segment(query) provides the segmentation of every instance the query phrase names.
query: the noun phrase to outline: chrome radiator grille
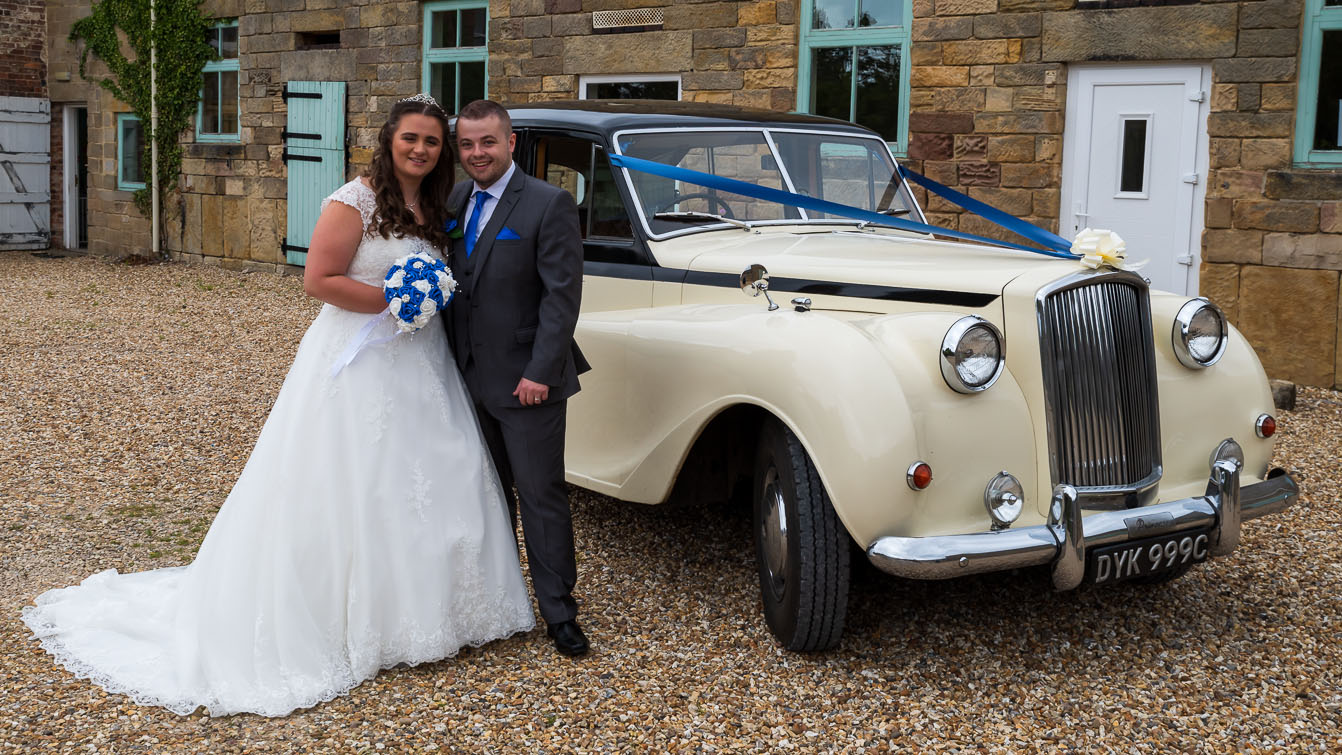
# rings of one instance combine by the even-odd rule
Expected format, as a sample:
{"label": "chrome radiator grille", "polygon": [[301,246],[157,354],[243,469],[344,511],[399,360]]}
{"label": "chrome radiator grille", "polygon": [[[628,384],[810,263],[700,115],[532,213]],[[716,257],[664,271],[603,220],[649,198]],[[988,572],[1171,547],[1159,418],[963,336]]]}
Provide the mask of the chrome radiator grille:
{"label": "chrome radiator grille", "polygon": [[1152,333],[1148,293],[1143,281],[1133,275],[1115,274],[1096,279],[1092,277],[1045,294],[1040,302],[1040,335],[1049,413],[1050,450],[1055,483],[1067,483],[1079,488],[1130,489],[1155,480],[1160,474],[1160,441]]}

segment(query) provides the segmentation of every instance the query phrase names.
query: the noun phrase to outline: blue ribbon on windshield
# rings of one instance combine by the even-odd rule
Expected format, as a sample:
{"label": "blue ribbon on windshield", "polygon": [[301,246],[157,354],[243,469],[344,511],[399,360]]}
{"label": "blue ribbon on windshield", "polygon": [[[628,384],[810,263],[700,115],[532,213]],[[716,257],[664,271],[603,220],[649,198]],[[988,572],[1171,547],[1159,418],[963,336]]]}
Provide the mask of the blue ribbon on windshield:
{"label": "blue ribbon on windshield", "polygon": [[[1079,259],[1079,255],[1070,252],[1071,244],[1055,234],[982,203],[900,167],[901,174],[915,178],[922,185],[934,184],[940,189],[927,188],[951,201],[1047,248],[1043,249],[929,225],[800,194],[794,193],[658,162],[613,153],[609,155],[612,164],[623,168],[765,201],[917,233],[928,233],[959,239],[980,242],[1065,259]],[[958,197],[970,203],[966,205],[954,197]]]}

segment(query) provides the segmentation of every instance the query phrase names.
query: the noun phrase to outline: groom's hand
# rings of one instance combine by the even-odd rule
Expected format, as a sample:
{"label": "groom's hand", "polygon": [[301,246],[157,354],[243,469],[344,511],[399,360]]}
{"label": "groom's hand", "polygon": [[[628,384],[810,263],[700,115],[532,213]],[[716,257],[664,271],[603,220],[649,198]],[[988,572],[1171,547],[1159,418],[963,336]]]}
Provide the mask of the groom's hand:
{"label": "groom's hand", "polygon": [[522,377],[512,395],[518,398],[521,405],[526,406],[538,405],[548,397],[549,386],[534,382]]}

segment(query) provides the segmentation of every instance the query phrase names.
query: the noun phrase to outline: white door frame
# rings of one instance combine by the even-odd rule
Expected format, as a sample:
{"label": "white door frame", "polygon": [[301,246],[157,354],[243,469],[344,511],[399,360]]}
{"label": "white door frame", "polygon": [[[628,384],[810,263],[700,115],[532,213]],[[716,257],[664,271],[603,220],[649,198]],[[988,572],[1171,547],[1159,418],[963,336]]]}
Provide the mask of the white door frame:
{"label": "white door frame", "polygon": [[[1201,240],[1205,215],[1205,199],[1209,157],[1209,141],[1206,127],[1212,78],[1210,64],[1190,62],[1103,64],[1069,64],[1060,203],[1059,226],[1065,235],[1089,207],[1081,208],[1075,195],[1079,177],[1088,174],[1095,86],[1158,84],[1188,82],[1187,101],[1197,127],[1181,133],[1179,176],[1184,177],[1178,203],[1186,210],[1180,213],[1176,233],[1186,239],[1190,266],[1188,282],[1189,291],[1198,292]],[[1141,250],[1128,250],[1133,260],[1143,257]],[[1089,224],[1080,221],[1080,228]]]}
{"label": "white door frame", "polygon": [[82,103],[65,104],[62,116],[62,189],[64,222],[63,223],[63,244],[68,249],[79,249],[78,188],[75,183],[79,167],[76,163],[71,145],[77,143],[77,133],[75,124],[74,111],[80,109],[87,111],[87,105]]}

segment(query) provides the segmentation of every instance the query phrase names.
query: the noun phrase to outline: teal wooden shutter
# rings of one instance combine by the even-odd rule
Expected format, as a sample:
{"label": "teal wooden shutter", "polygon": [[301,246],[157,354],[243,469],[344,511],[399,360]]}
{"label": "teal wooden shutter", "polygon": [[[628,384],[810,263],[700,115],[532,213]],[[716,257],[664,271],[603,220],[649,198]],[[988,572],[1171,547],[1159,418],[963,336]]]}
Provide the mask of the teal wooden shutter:
{"label": "teal wooden shutter", "polygon": [[287,125],[281,136],[284,142],[283,158],[287,166],[287,224],[282,246],[288,264],[303,265],[320,210],[321,201],[345,182],[346,155],[345,150],[345,82],[306,82],[292,81],[285,84],[283,96],[287,104]]}

